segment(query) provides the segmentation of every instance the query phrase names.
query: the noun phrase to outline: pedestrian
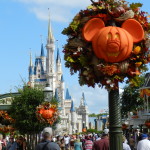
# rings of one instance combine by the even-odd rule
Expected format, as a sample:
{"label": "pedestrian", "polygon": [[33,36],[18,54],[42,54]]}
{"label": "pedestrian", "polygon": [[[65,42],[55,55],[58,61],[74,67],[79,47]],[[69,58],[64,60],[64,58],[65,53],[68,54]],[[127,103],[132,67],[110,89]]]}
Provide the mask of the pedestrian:
{"label": "pedestrian", "polygon": [[76,139],[74,145],[74,150],[83,150],[82,145],[82,141],[81,143],[80,139]]}
{"label": "pedestrian", "polygon": [[43,131],[42,135],[43,137],[42,143],[41,141],[36,147],[35,150],[60,150],[60,148],[58,144],[54,142],[52,142],[52,136],[53,136],[52,132],[52,128],[48,127],[46,127]]}
{"label": "pedestrian", "polygon": [[69,148],[70,141],[70,137],[67,135],[64,136],[65,145],[65,149],[68,150]]}
{"label": "pedestrian", "polygon": [[6,150],[10,150],[14,142],[14,137],[10,137],[6,147]]}
{"label": "pedestrian", "polygon": [[85,149],[86,150],[92,150],[93,145],[93,141],[89,139],[91,138],[90,137],[86,137],[85,144],[84,143]]}
{"label": "pedestrian", "polygon": [[60,141],[60,146],[61,150],[65,150],[65,142],[63,137]]}
{"label": "pedestrian", "polygon": [[127,144],[127,140],[125,136],[123,134],[123,150],[131,150],[130,146]]}
{"label": "pedestrian", "polygon": [[148,135],[146,134],[142,134],[141,136],[142,140],[139,141],[137,145],[137,150],[150,150],[150,141],[148,139]]}
{"label": "pedestrian", "polygon": [[93,150],[109,150],[109,138],[108,134],[104,134],[106,133],[102,134],[102,136],[100,140],[94,142],[93,146]]}

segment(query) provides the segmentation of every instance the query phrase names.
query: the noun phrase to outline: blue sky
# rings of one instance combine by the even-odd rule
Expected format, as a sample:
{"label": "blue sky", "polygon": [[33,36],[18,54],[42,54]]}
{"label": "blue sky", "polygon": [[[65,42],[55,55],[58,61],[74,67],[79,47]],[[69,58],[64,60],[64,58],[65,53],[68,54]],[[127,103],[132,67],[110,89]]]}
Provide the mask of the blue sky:
{"label": "blue sky", "polygon": [[[33,59],[40,54],[41,39],[40,35],[42,35],[43,42],[44,46],[46,43],[48,20],[48,8],[50,8],[52,27],[53,33],[58,43],[60,50],[64,74],[64,78],[66,85],[69,89],[71,94],[75,101],[75,104],[78,105],[83,91],[89,107],[90,113],[99,113],[103,109],[107,109],[108,105],[108,97],[106,89],[93,88],[89,88],[86,86],[80,87],[78,83],[78,79],[77,75],[70,76],[69,69],[64,67],[63,53],[61,51],[63,50],[62,46],[66,43],[66,39],[67,37],[61,34],[62,30],[70,23],[72,19],[81,9],[85,9],[89,4],[91,4],[90,0],[62,0],[64,1],[56,0],[0,0],[0,50],[1,54],[0,61],[0,67],[1,71],[0,80],[0,94],[7,93],[11,91],[15,91],[16,87],[23,85],[22,79],[27,82],[28,80],[29,52],[32,52]],[[150,0],[133,0],[129,2],[140,2],[144,4],[142,10],[149,12]],[[46,54],[46,48],[45,51]]]}

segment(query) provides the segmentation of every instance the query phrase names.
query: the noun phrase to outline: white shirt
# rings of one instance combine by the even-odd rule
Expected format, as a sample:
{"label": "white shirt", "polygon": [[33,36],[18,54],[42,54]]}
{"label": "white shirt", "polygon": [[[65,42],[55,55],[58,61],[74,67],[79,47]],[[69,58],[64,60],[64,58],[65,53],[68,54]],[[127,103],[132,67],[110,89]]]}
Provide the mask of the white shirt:
{"label": "white shirt", "polygon": [[147,139],[142,139],[144,140],[139,141],[137,146],[137,150],[150,150],[150,141]]}
{"label": "white shirt", "polygon": [[69,144],[70,138],[68,137],[64,137],[65,144]]}
{"label": "white shirt", "polygon": [[123,143],[123,150],[131,150],[130,146],[126,143]]}

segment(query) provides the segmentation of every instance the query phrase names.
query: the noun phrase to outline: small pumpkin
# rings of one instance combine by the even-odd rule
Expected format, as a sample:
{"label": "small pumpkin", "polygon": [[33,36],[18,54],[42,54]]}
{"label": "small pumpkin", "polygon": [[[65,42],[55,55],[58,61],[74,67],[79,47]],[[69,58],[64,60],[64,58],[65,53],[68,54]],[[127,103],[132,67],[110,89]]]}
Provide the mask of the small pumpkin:
{"label": "small pumpkin", "polygon": [[112,62],[112,63],[116,62],[120,62],[128,58],[130,55],[132,51],[133,47],[133,42],[136,43],[137,43],[142,40],[143,40],[144,36],[144,31],[140,23],[137,21],[133,19],[129,19],[122,24],[122,28],[113,26],[109,26],[105,27],[104,23],[101,19],[97,18],[92,18],[94,19],[89,20],[85,25],[82,32],[85,39],[86,40],[90,42],[91,41],[92,42],[93,50],[98,58],[103,59],[107,62]]}

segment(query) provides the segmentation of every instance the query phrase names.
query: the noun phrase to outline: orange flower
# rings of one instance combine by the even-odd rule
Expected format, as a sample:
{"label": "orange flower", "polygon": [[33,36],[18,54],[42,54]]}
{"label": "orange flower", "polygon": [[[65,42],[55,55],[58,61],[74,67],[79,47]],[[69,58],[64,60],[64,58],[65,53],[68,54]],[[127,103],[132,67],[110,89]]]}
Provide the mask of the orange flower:
{"label": "orange flower", "polygon": [[116,65],[109,65],[111,66],[107,65],[105,66],[102,68],[101,67],[101,72],[105,73],[103,74],[107,74],[111,76],[113,75],[113,74],[118,72],[118,69]]}

